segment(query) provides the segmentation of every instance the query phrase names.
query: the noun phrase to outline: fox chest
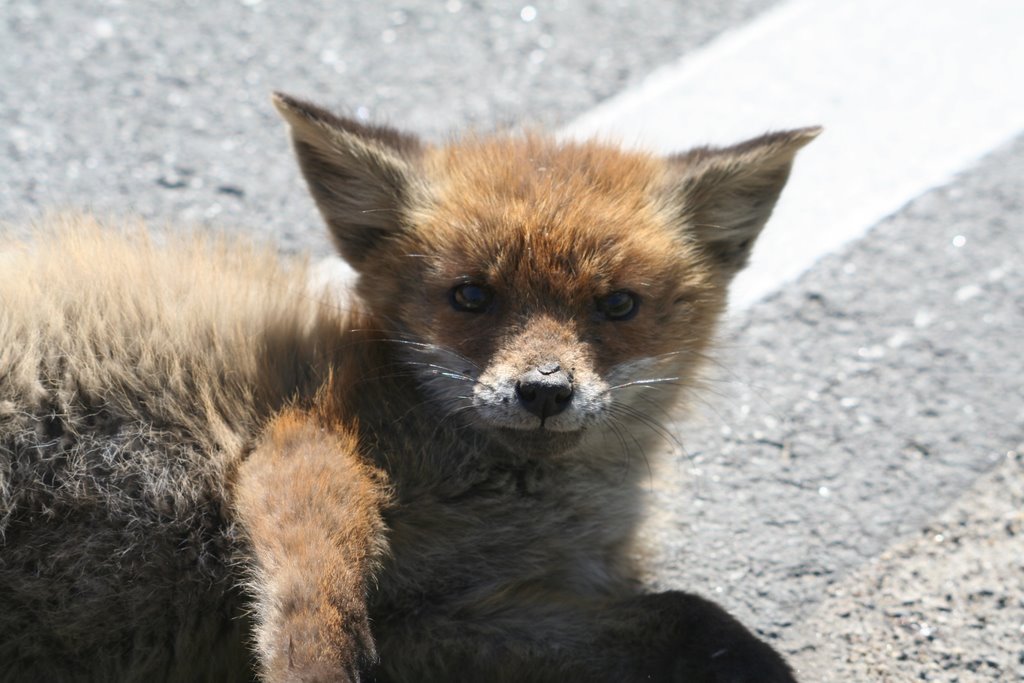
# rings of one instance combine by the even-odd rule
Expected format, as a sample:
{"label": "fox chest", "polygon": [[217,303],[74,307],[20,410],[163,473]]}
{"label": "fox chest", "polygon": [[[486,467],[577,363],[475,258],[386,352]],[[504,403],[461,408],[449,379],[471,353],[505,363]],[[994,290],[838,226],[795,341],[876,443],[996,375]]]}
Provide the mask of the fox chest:
{"label": "fox chest", "polygon": [[448,604],[454,607],[488,600],[497,595],[513,595],[522,590],[604,596],[622,591],[630,578],[628,554],[638,515],[638,502],[628,486],[617,486],[598,477],[569,476],[562,470],[534,466],[495,468],[463,488],[399,489],[399,500],[387,517],[390,551],[380,582],[382,600],[404,606]]}

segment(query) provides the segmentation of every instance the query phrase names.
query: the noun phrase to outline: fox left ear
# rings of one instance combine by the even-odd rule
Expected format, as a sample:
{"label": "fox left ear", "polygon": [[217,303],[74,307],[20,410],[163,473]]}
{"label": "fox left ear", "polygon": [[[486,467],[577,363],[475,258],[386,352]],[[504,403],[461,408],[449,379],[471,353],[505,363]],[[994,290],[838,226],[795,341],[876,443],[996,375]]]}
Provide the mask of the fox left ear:
{"label": "fox left ear", "polygon": [[292,140],[302,173],[342,255],[355,270],[360,270],[366,258],[379,244],[401,232],[402,217],[418,187],[417,161],[423,150],[418,138],[386,127],[369,125],[335,115],[310,103],[279,93],[273,93],[273,104],[291,127]]}
{"label": "fox left ear", "polygon": [[726,278],[730,278],[746,265],[754,242],[770,216],[789,175],[796,152],[820,134],[821,127],[809,127],[790,131],[771,133],[726,148],[699,148],[668,158],[673,204],[681,210],[680,218],[688,234],[694,237]]}

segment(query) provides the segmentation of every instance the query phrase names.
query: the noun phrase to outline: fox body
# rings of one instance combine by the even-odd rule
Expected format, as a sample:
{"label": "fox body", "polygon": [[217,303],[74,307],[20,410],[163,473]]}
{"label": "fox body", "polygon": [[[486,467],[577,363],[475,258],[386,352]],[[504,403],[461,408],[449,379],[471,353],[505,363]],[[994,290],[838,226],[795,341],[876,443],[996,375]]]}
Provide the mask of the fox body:
{"label": "fox body", "polygon": [[391,129],[366,126],[283,95],[274,101],[290,125],[300,165],[340,252],[360,277],[343,307],[311,293],[303,265],[284,263],[257,249],[206,239],[171,238],[158,247],[140,231],[112,231],[85,217],[57,219],[31,243],[8,245],[0,286],[0,674],[2,680],[535,681],[790,681],[782,659],[714,604],[687,593],[640,594],[631,549],[642,510],[643,459],[657,451],[658,428],[647,413],[673,406],[691,388],[733,275],[742,267],[786,180],[794,155],[818,130],[770,134],[730,148],[696,150],[669,158],[535,136],[470,139],[437,148]]}

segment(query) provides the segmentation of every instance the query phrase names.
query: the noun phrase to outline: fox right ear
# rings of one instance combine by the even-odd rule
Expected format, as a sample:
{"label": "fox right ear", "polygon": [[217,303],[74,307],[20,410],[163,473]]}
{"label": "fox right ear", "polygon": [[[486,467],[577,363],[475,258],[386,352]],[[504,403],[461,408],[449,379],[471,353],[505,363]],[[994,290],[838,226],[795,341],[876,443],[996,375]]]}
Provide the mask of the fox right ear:
{"label": "fox right ear", "polygon": [[769,217],[786,182],[796,153],[822,132],[819,126],[767,134],[730,147],[718,148],[699,148],[669,158],[671,194],[681,211],[681,222],[709,257],[719,272],[728,280],[746,265],[752,246]]}
{"label": "fox right ear", "polygon": [[293,144],[303,176],[340,252],[353,268],[359,271],[367,255],[383,241],[394,237],[402,228],[402,216],[419,184],[415,166],[423,147],[416,137],[386,127],[372,126],[338,116],[316,106],[280,93],[273,93],[273,104],[290,126]]}

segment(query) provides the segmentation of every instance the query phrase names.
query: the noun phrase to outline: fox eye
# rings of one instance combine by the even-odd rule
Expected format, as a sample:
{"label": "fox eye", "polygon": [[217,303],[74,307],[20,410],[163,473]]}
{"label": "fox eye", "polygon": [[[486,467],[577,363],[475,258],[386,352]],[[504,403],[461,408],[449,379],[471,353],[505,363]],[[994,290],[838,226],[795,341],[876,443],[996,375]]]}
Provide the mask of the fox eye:
{"label": "fox eye", "polygon": [[639,304],[639,300],[637,296],[631,292],[627,291],[617,291],[600,298],[597,303],[599,309],[607,319],[616,321],[627,320],[631,318],[636,314]]}
{"label": "fox eye", "polygon": [[467,312],[483,312],[488,308],[493,298],[491,290],[484,286],[472,283],[465,283],[454,287],[450,293],[450,303],[457,310]]}

